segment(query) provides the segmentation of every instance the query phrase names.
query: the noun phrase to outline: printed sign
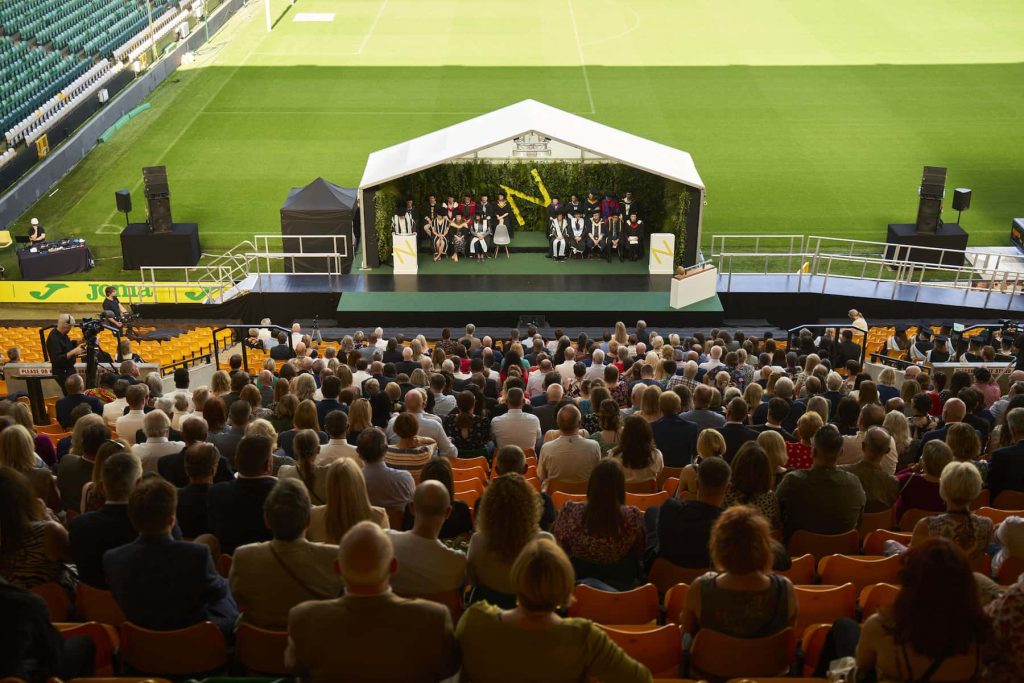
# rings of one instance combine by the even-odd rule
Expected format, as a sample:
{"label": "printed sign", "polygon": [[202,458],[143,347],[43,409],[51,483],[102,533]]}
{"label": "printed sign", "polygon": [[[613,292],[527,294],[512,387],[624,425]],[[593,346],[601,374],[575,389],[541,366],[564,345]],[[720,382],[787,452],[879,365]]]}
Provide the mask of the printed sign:
{"label": "printed sign", "polygon": [[156,287],[145,286],[134,282],[96,282],[0,281],[0,303],[87,303],[100,302],[105,298],[104,291],[107,286],[117,286],[117,296],[124,304],[137,303],[200,303],[221,293],[222,288],[217,286],[202,286],[185,283],[162,283]]}

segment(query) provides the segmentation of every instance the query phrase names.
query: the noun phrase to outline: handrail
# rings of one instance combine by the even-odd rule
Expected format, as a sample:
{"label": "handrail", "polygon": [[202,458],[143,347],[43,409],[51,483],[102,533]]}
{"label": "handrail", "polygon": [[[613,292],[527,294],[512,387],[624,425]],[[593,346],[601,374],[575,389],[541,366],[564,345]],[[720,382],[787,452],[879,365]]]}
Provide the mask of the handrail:
{"label": "handrail", "polygon": [[[288,344],[290,349],[294,350],[293,340],[291,336],[291,329],[274,324],[265,325],[261,323],[259,324],[226,324],[220,327],[212,329],[213,343],[213,354],[215,371],[220,368],[219,357],[219,346],[217,336],[220,331],[243,329],[247,331],[254,328],[259,329],[267,329],[273,331],[285,332],[288,336]],[[242,351],[243,368],[248,374],[248,362],[247,347],[245,343],[241,343]]]}

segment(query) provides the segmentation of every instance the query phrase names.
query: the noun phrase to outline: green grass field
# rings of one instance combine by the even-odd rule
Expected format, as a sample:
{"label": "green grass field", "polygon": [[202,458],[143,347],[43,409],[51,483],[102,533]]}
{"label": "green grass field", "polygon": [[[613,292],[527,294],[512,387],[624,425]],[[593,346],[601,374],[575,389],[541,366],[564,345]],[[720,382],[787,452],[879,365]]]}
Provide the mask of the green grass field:
{"label": "green grass field", "polygon": [[[262,3],[252,2],[199,54],[196,64],[181,70],[150,97],[153,106],[95,152],[19,220],[14,230],[25,231],[29,215],[41,218],[52,237],[74,234],[87,237],[100,261],[88,278],[138,277],[121,271],[118,235],[124,219],[114,211],[113,190],[132,188],[137,219],[142,219],[141,167],[165,163],[169,171],[175,220],[199,222],[205,251],[217,253],[256,233],[280,233],[278,210],[289,189],[321,176],[343,185],[356,185],[369,152],[525,98],[535,99],[691,152],[708,189],[703,235],[734,233],[800,233],[883,240],[887,222],[913,222],[922,164],[949,166],[948,187],[973,187],[973,206],[962,218],[973,245],[1006,244],[1011,217],[1024,215],[1024,18],[1019,0],[988,0],[984,3],[785,0],[299,0],[294,7],[273,0],[274,30],[265,32]],[[295,23],[300,12],[335,12],[333,23]],[[9,251],[0,261],[16,274]]]}

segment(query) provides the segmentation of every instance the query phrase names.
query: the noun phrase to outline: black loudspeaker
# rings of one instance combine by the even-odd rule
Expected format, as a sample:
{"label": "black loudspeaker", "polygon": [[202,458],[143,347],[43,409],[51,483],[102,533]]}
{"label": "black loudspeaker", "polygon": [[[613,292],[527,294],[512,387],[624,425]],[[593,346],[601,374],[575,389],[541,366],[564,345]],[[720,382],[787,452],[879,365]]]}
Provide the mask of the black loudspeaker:
{"label": "black loudspeaker", "polygon": [[968,188],[957,188],[954,192],[952,208],[957,211],[961,211],[969,209],[971,201],[972,190]]}
{"label": "black loudspeaker", "polygon": [[169,195],[169,187],[166,170],[166,166],[143,167],[144,193],[147,198],[152,197],[161,197]]}
{"label": "black loudspeaker", "polygon": [[170,199],[169,197],[154,197],[147,200],[149,215],[149,221],[151,228],[154,233],[172,232],[172,221]]}
{"label": "black loudspeaker", "polygon": [[937,167],[925,166],[923,169],[922,179],[919,194],[922,197],[937,198],[941,199],[944,195],[944,188],[947,171],[946,167]]}
{"label": "black loudspeaker", "polygon": [[941,212],[941,199],[933,197],[921,197],[920,199],[916,225],[917,233],[936,234]]}
{"label": "black loudspeaker", "polygon": [[130,190],[122,189],[115,192],[117,211],[121,213],[130,213],[132,210],[132,200]]}

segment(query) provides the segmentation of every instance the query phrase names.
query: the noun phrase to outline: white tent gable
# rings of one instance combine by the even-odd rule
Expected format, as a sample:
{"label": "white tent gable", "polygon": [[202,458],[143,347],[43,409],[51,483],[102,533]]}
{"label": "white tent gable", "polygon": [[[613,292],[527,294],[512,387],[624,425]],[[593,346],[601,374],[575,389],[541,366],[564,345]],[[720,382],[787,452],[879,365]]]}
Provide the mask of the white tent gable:
{"label": "white tent gable", "polygon": [[359,186],[361,190],[379,185],[450,161],[459,159],[529,133],[534,132],[606,159],[614,161],[703,190],[704,186],[690,155],[685,152],[558,109],[534,100],[525,100],[517,103],[370,154]]}

